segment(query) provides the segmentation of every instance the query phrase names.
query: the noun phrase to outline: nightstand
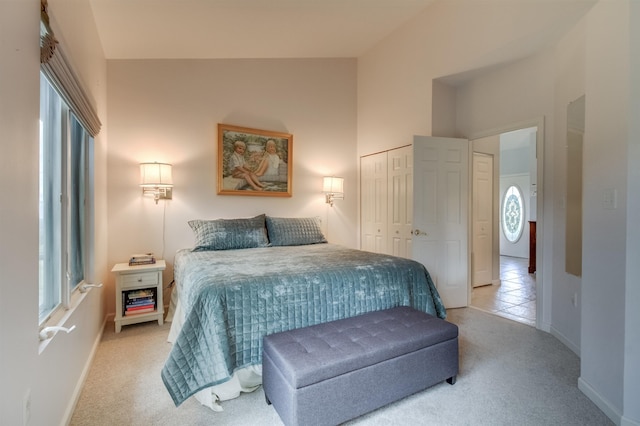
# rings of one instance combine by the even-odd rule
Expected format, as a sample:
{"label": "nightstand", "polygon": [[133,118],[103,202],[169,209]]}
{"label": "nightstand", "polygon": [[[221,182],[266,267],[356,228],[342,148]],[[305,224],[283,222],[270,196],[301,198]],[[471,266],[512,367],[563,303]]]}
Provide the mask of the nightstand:
{"label": "nightstand", "polygon": [[122,326],[144,322],[157,320],[159,325],[163,325],[163,285],[162,272],[166,267],[165,260],[158,260],[153,264],[129,266],[129,263],[118,263],[111,270],[116,276],[116,299],[115,332],[119,334]]}

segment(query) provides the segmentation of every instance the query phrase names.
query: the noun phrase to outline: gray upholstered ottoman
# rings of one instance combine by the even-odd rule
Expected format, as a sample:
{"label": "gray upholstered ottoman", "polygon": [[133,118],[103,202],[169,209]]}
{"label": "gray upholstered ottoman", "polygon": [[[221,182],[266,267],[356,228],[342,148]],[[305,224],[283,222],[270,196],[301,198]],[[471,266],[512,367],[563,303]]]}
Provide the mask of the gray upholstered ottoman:
{"label": "gray upholstered ottoman", "polygon": [[263,387],[268,403],[272,403],[285,425],[334,425],[356,417],[443,381],[454,385],[458,371],[458,326],[408,307],[398,307],[266,336],[263,342]]}

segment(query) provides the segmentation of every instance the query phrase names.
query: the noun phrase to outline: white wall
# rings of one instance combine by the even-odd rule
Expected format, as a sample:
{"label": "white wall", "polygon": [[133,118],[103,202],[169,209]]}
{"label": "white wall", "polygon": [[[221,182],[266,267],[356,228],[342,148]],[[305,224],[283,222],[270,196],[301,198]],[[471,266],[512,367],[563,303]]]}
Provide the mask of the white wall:
{"label": "white wall", "polygon": [[[274,216],[320,216],[329,241],[356,248],[357,229],[356,118],[356,61],[352,59],[303,59],[298,60],[113,60],[108,62],[109,134],[109,265],[128,260],[129,254],[151,251],[165,257],[169,265],[164,275],[166,285],[171,281],[173,260],[176,249],[193,247],[193,233],[186,222],[193,219],[248,217],[263,213]],[[248,196],[216,195],[217,145],[217,123],[289,133],[293,134],[293,194],[292,198]],[[153,200],[141,196],[138,162],[155,161],[173,163],[173,200],[154,205]],[[324,174],[345,177],[345,199],[336,201],[333,209],[326,204],[321,189]],[[108,285],[109,299],[108,312],[115,312],[112,290],[115,281],[111,278]],[[166,223],[165,246],[162,239],[163,219]]]}
{"label": "white wall", "polygon": [[[544,200],[543,229],[544,258],[540,260],[545,287],[541,302],[548,308],[543,319],[554,333],[582,356],[581,389],[618,423],[625,415],[630,424],[637,424],[640,419],[624,401],[639,400],[637,382],[623,381],[627,371],[638,377],[638,359],[625,344],[638,348],[638,332],[625,322],[625,294],[638,298],[637,279],[633,284],[625,272],[626,247],[637,249],[637,241],[630,241],[627,233],[627,156],[632,138],[629,134],[629,0],[599,1],[590,11],[594,2],[544,2],[514,3],[502,10],[503,2],[437,2],[422,15],[386,39],[359,61],[358,126],[358,153],[363,154],[394,146],[414,133],[430,134],[431,128],[431,80],[450,74],[455,77],[446,81],[466,79],[458,89],[456,126],[459,134],[467,136],[541,116],[545,119]],[[557,203],[564,192],[564,162],[556,162],[553,155],[564,146],[567,103],[586,92],[587,97],[587,140],[585,155],[585,185],[584,260],[582,296],[577,308],[570,299],[576,283],[567,282],[565,273],[556,273],[554,257],[565,241],[554,236],[558,222],[564,222],[564,215]],[[572,33],[556,33],[557,41],[528,51],[536,37],[564,19]],[[612,212],[602,209],[603,190],[618,189],[618,208]],[[529,55],[518,61],[501,65],[497,58],[520,48]],[[565,15],[557,11],[555,22],[545,14],[563,3]],[[495,68],[480,70],[491,63]]]}
{"label": "white wall", "polygon": [[[640,287],[637,283],[637,278],[640,274],[640,228],[637,224],[637,213],[640,209],[640,136],[640,120],[629,120],[628,181],[628,189],[626,273],[627,280],[625,300],[625,355],[624,399],[625,415],[623,420],[632,423],[632,419],[636,419],[636,426],[640,421],[640,404],[636,404],[640,393],[640,363],[637,356],[640,352],[640,333],[637,326],[640,322],[640,293]],[[629,52],[630,64],[629,117],[640,117],[640,79],[633,77],[640,75],[640,26],[635,23],[640,22],[640,2],[630,2],[629,23],[633,23],[630,27],[630,47]]]}
{"label": "white wall", "polygon": [[2,154],[0,158],[0,185],[3,196],[0,202],[0,231],[1,239],[0,268],[0,423],[22,425],[22,400],[25,393],[39,381],[33,368],[38,362],[38,183],[38,133],[39,97],[39,64],[38,33],[32,29],[38,27],[37,0],[26,1],[0,2],[0,82],[0,121]]}
{"label": "white wall", "polygon": [[[358,155],[364,155],[410,143],[414,134],[430,135],[432,130],[432,80],[439,77],[471,72],[518,58],[526,57],[556,37],[570,24],[578,20],[595,1],[573,2],[481,2],[440,0],[431,5],[420,15],[382,41],[358,60]],[[489,128],[511,121],[508,115]],[[532,81],[544,83],[538,77],[532,69]],[[487,114],[492,112],[485,107]]]}
{"label": "white wall", "polygon": [[[578,23],[555,47],[554,55],[555,81],[555,125],[552,131],[556,140],[560,142],[551,146],[552,159],[553,193],[551,209],[555,218],[553,225],[553,259],[552,276],[553,284],[552,305],[553,319],[552,332],[580,356],[581,341],[581,315],[582,279],[565,272],[566,232],[566,218],[567,152],[566,146],[567,124],[567,108],[570,103],[586,93],[585,79],[586,29],[586,18]],[[576,299],[575,306],[572,299]]]}
{"label": "white wall", "polygon": [[[2,152],[0,172],[3,198],[0,202],[1,270],[0,300],[0,424],[23,425],[23,400],[28,393],[31,400],[30,425],[63,424],[69,415],[96,342],[100,335],[105,314],[102,290],[91,290],[77,309],[69,313],[66,325],[77,324],[77,330],[68,335],[62,334],[53,339],[42,353],[38,353],[38,168],[39,70],[39,2],[34,0],[0,1],[0,85],[0,120]],[[80,78],[96,103],[99,115],[104,119],[106,67],[94,28],[92,15],[87,3],[50,0],[49,5],[52,26]],[[106,231],[106,202],[105,191],[106,175],[105,136],[101,134],[96,143],[96,281],[105,279]]]}
{"label": "white wall", "polygon": [[[629,64],[630,38],[629,1],[600,1],[587,17],[586,28],[585,82],[586,90],[585,134],[583,156],[583,249],[581,367],[580,388],[593,398],[605,411],[622,414],[624,405],[625,356],[633,356],[638,363],[639,355],[625,352],[625,307],[626,285],[637,286],[637,276],[626,277],[628,157],[629,141],[640,136],[629,134],[629,95],[630,83]],[[603,204],[604,193],[610,190],[617,190],[617,209],[607,209]],[[635,401],[640,401],[640,395],[636,395]]]}

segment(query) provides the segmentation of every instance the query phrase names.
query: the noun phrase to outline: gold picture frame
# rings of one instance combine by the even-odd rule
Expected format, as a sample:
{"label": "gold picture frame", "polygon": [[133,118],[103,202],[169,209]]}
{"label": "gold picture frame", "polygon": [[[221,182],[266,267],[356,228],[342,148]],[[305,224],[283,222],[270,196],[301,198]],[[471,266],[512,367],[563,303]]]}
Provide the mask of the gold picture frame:
{"label": "gold picture frame", "polygon": [[218,195],[243,195],[277,197],[292,197],[292,156],[293,134],[284,133],[236,126],[218,123],[218,156],[217,189]]}

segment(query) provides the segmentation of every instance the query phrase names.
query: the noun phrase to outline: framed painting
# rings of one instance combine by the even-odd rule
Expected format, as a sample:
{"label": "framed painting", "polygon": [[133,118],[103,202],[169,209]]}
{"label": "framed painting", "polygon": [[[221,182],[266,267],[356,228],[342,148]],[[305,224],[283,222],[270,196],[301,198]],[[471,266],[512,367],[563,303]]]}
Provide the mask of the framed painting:
{"label": "framed painting", "polygon": [[292,197],[292,150],[293,138],[291,134],[241,127],[223,124],[218,124],[218,153],[217,194],[222,195],[244,195],[282,197]]}

